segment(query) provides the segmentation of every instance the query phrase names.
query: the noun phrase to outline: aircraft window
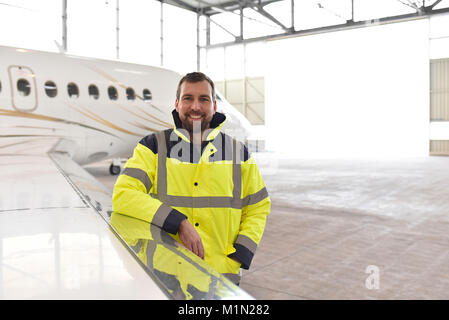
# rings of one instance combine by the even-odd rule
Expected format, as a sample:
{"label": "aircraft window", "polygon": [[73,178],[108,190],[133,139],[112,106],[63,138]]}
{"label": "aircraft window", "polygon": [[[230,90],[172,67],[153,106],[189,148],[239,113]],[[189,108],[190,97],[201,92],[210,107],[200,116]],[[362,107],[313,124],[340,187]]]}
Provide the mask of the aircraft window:
{"label": "aircraft window", "polygon": [[29,82],[25,79],[19,79],[17,82],[17,89],[20,95],[23,96],[27,96],[29,95],[31,91],[31,87]]}
{"label": "aircraft window", "polygon": [[143,92],[143,98],[144,102],[151,102],[152,100],[152,96],[151,92],[147,89],[144,89]]}
{"label": "aircraft window", "polygon": [[47,95],[47,96],[52,98],[56,96],[57,94],[57,89],[56,84],[52,81],[46,81],[44,85],[45,91]]}
{"label": "aircraft window", "polygon": [[113,100],[117,100],[118,98],[118,93],[116,88],[112,86],[111,85],[108,89],[108,94],[110,99]]}
{"label": "aircraft window", "polygon": [[95,100],[99,98],[99,90],[97,86],[92,84],[90,86],[89,84],[88,90],[89,96],[95,99]]}
{"label": "aircraft window", "polygon": [[79,94],[79,90],[77,85],[74,83],[69,83],[67,87],[68,90],[68,94],[70,98],[78,98]]}
{"label": "aircraft window", "polygon": [[126,90],[126,95],[128,100],[135,100],[135,94],[134,89],[133,89],[130,87],[129,86]]}

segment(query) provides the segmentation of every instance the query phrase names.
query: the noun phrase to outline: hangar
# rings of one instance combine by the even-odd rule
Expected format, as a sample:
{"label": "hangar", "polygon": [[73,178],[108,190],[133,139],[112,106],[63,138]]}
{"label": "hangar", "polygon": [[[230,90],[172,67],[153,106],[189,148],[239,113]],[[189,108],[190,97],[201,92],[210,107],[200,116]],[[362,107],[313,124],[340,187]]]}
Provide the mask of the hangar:
{"label": "hangar", "polygon": [[[0,46],[14,50],[13,55],[5,49],[2,60],[13,59],[35,49],[37,66],[28,70],[23,62],[4,62],[0,75],[1,127],[3,158],[0,165],[6,177],[1,184],[1,200],[0,255],[8,263],[24,251],[8,249],[15,233],[3,227],[14,211],[44,210],[58,206],[80,211],[83,204],[99,211],[109,223],[112,191],[119,171],[131,154],[113,156],[119,141],[111,137],[115,134],[134,135],[130,142],[133,146],[156,125],[168,127],[171,121],[168,115],[154,117],[161,106],[173,108],[176,81],[147,67],[183,74],[193,71],[205,72],[214,82],[220,99],[233,106],[228,118],[249,126],[249,134],[243,138],[259,167],[271,200],[271,209],[264,232],[249,270],[243,270],[239,288],[225,292],[260,299],[447,299],[449,286],[447,241],[449,180],[447,173],[449,149],[449,0],[387,0],[377,1],[351,0],[241,0],[141,0],[137,1],[99,0],[84,2],[66,0],[50,2],[46,1],[11,0],[0,3],[0,22],[3,30],[12,30],[0,36]],[[58,140],[58,153],[50,157],[71,184],[95,177],[103,193],[95,204],[91,189],[76,188],[76,194],[58,200],[35,187],[40,178],[32,179],[34,191],[23,194],[28,182],[15,182],[25,167],[8,169],[14,155],[24,156],[41,148],[37,136],[48,138],[46,132],[63,132],[62,123],[97,131],[97,136],[75,140],[75,145]],[[56,274],[55,288],[86,289],[82,272],[75,267],[65,269],[61,258],[62,234],[50,249],[45,237],[56,238],[45,232],[35,244],[35,250],[49,250]],[[13,282],[27,271],[12,268],[1,269],[0,282],[11,284],[13,294],[0,290],[0,298],[20,298],[19,291],[30,284],[26,280]],[[128,112],[128,116],[148,120],[122,119],[119,125],[82,101],[100,102]],[[213,299],[223,292],[219,276],[202,265],[198,269],[211,274],[213,293],[198,296],[185,294],[183,298]],[[79,65],[90,64],[88,80],[76,80]],[[75,163],[87,171],[86,176],[60,158],[61,153],[69,154]],[[57,123],[36,134],[32,121],[48,121]],[[56,56],[73,58],[63,75],[56,75],[65,63]],[[45,64],[54,76],[43,76],[34,70]],[[154,78],[143,84],[132,84],[132,76]],[[60,97],[69,110],[65,114],[55,102]],[[173,89],[165,101],[162,92],[169,84]],[[61,221],[65,233],[71,234],[71,225]],[[46,98],[53,109],[42,111]],[[102,138],[99,131],[109,131],[111,138]],[[10,124],[21,116],[28,122]],[[174,294],[166,288],[163,292],[173,299]],[[131,255],[134,248],[128,241],[127,250]],[[153,108],[151,112],[144,107],[145,102]],[[39,275],[29,276],[35,281],[39,282]],[[48,177],[43,170],[37,177]],[[33,136],[32,143],[23,139]]]}

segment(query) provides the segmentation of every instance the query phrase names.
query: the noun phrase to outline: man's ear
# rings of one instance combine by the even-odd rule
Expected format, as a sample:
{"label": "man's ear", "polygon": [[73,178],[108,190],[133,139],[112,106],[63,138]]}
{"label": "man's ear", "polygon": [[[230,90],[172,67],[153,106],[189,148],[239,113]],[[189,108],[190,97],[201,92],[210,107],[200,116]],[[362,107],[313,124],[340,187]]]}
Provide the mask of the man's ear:
{"label": "man's ear", "polygon": [[215,99],[214,102],[214,114],[217,110],[217,104]]}
{"label": "man's ear", "polygon": [[178,107],[179,102],[177,98],[176,97],[175,103],[175,107],[176,111],[180,112],[179,111],[179,105]]}

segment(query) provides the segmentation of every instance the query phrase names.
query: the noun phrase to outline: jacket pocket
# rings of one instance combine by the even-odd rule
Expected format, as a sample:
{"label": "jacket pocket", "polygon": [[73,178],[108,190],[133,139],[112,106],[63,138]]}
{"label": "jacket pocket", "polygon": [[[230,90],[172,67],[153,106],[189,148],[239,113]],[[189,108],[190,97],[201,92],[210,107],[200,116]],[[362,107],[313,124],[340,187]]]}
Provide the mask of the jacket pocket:
{"label": "jacket pocket", "polygon": [[240,267],[241,267],[241,263],[227,256],[235,252],[236,250],[233,245],[234,244],[228,244],[227,247],[227,249],[225,253],[225,261],[227,269],[227,272],[225,273],[230,273],[234,274],[239,273]]}

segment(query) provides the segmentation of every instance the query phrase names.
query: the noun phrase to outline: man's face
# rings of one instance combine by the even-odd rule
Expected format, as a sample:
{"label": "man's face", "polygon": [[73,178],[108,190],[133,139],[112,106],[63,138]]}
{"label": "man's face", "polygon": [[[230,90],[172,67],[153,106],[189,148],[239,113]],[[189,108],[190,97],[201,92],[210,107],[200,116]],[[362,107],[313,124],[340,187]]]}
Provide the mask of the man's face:
{"label": "man's face", "polygon": [[178,112],[184,129],[188,130],[189,132],[193,132],[195,122],[195,128],[199,128],[199,124],[201,124],[201,131],[208,129],[213,116],[216,111],[216,102],[212,97],[212,88],[208,81],[205,80],[200,82],[183,82],[180,88],[180,97],[175,102],[175,107]]}

